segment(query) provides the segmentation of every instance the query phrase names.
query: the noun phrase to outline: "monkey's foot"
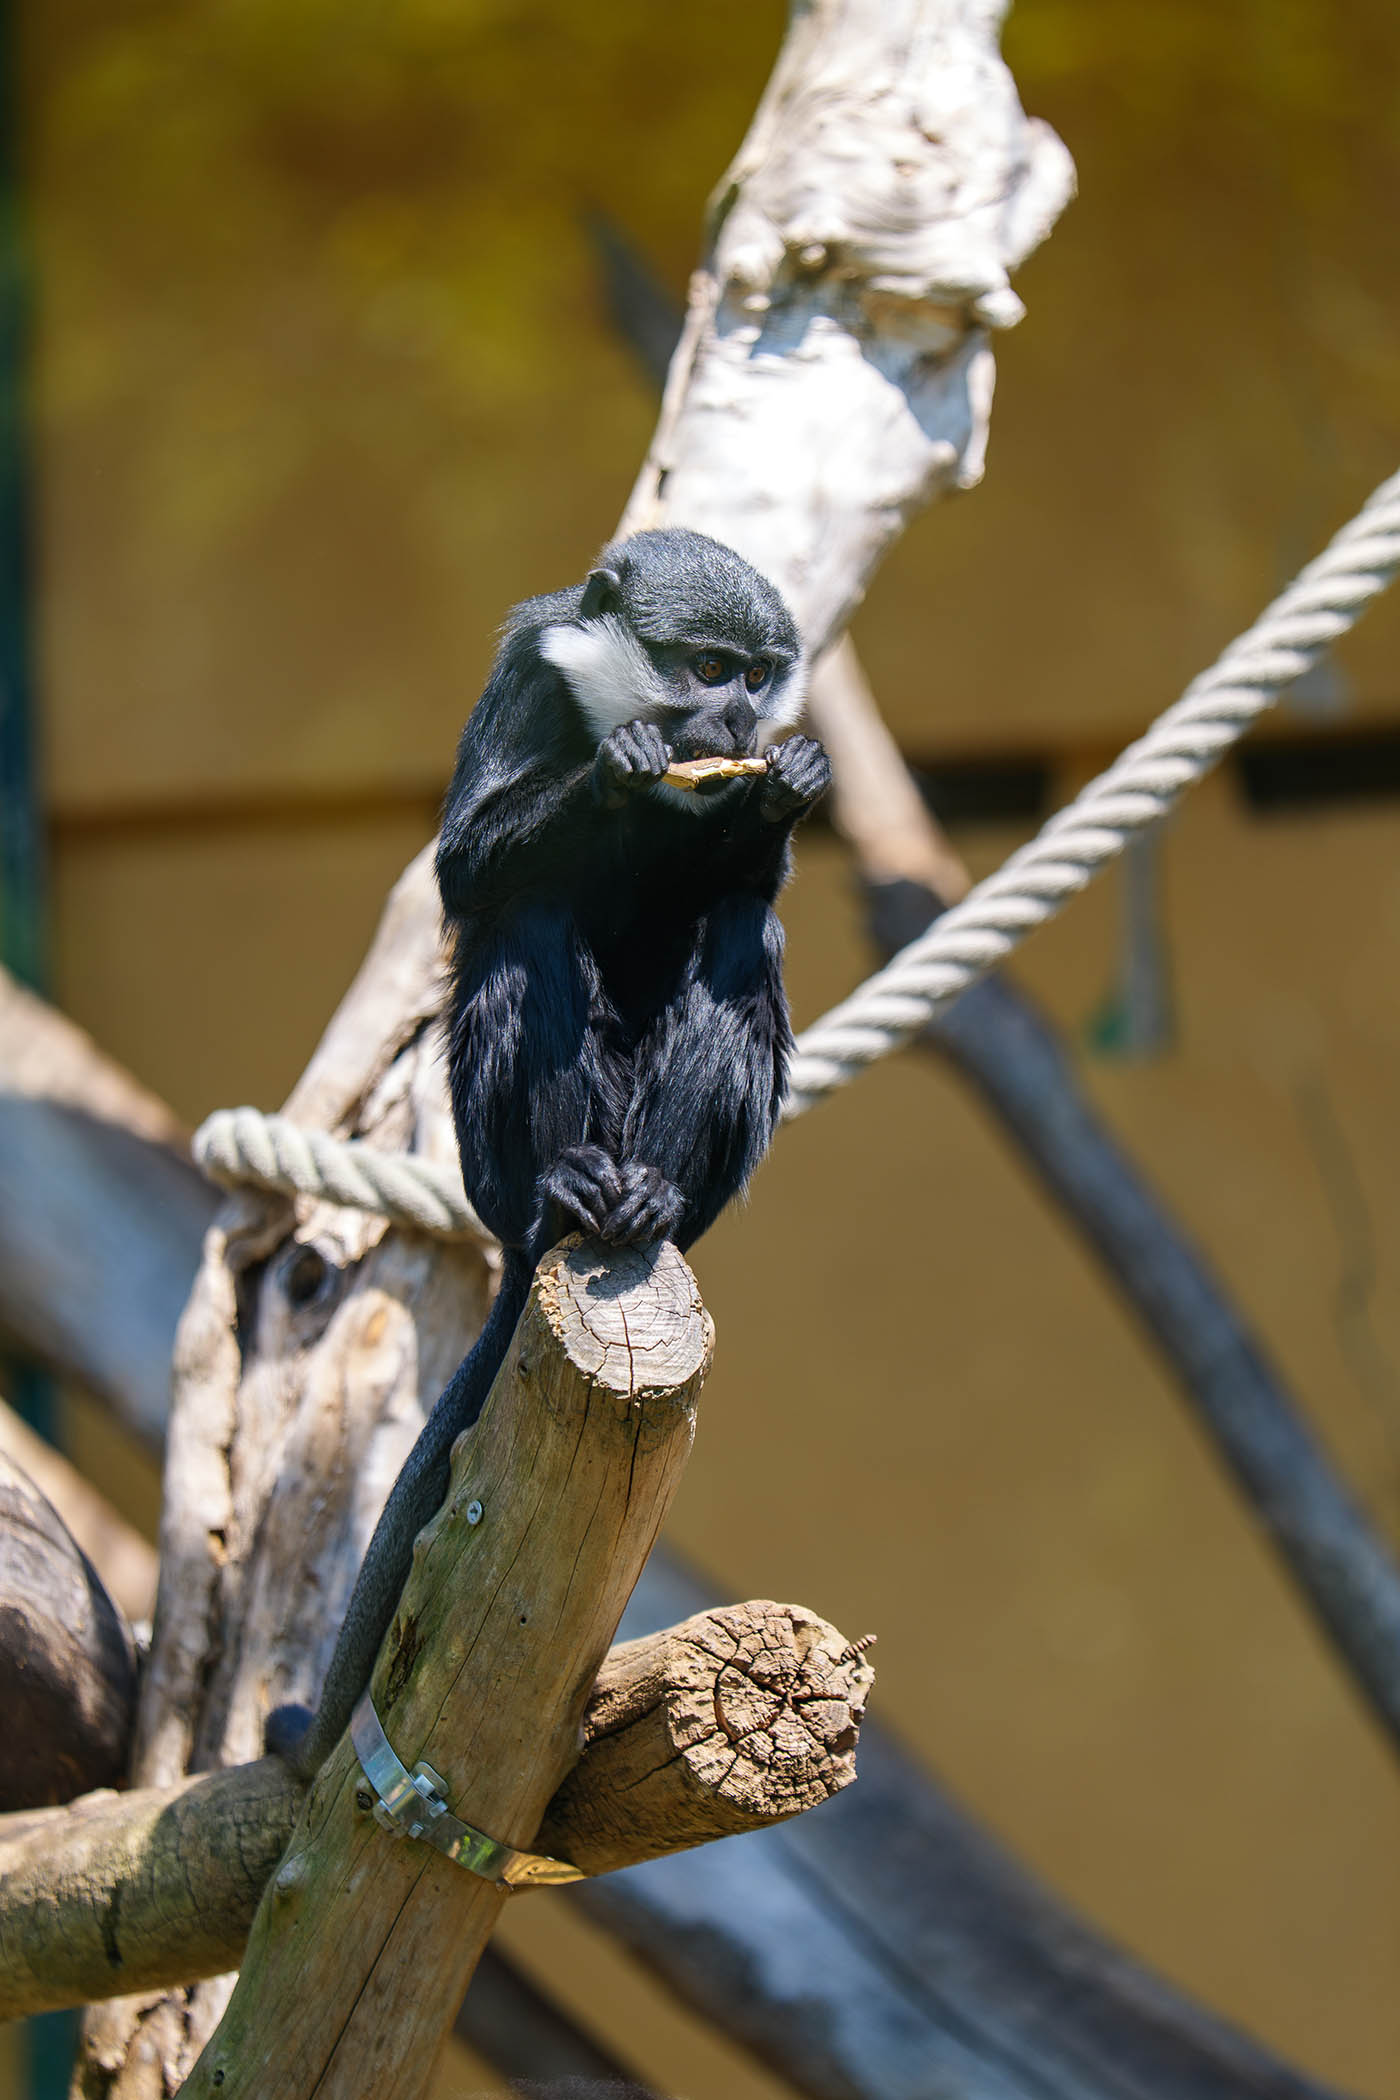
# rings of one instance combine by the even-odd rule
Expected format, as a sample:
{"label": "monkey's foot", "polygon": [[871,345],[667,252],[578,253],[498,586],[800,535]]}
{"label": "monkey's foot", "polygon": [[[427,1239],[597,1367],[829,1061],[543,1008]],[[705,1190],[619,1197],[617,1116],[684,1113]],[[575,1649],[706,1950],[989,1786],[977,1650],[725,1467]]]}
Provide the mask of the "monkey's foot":
{"label": "monkey's foot", "polygon": [[604,1237],[605,1221],[626,1195],[622,1171],[608,1154],[597,1146],[582,1144],[567,1148],[539,1180],[543,1195],[587,1231]]}
{"label": "monkey's foot", "polygon": [[300,1704],[289,1703],[272,1710],[267,1717],[264,1733],[264,1742],[267,1753],[278,1756],[295,1769],[300,1769],[298,1752],[310,1733],[315,1717],[310,1709]]}
{"label": "monkey's foot", "polygon": [[804,735],[795,735],[766,752],[767,774],[761,789],[760,814],[769,821],[778,822],[794,818],[812,807],[829,786],[831,778],[830,764],[822,745]]}
{"label": "monkey's foot", "polygon": [[599,746],[593,765],[594,790],[605,808],[621,807],[631,792],[650,786],[661,779],[671,761],[671,756],[658,728],[653,723],[638,721],[616,727]]}
{"label": "monkey's foot", "polygon": [[620,1170],[624,1193],[601,1224],[600,1235],[607,1242],[617,1245],[645,1245],[671,1237],[684,1212],[686,1199],[656,1168],[630,1162]]}

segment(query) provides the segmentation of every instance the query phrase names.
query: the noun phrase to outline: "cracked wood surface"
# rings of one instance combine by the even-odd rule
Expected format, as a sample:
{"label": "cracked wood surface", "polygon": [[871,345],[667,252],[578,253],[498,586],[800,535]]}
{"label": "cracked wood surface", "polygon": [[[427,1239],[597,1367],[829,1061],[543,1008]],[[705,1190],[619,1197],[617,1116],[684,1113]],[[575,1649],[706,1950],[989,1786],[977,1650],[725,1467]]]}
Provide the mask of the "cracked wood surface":
{"label": "cracked wood surface", "polygon": [[[855,1743],[872,1673],[836,1630],[803,1608],[759,1600],[695,1615],[682,1625],[614,1647],[593,1687],[583,1721],[584,1754],[556,1791],[531,1846],[598,1874],[741,1831],[763,1828],[828,1798],[855,1779]],[[116,1992],[167,1987],[218,1974],[239,1961],[264,1887],[287,1846],[303,1793],[279,1759],[265,1760],[135,1793],[99,1793],[54,1810],[0,1818],[0,2020],[95,2000]]]}
{"label": "cracked wood surface", "polygon": [[855,1745],[873,1671],[832,1627],[801,1607],[759,1601],[702,1613],[663,1634],[623,1644],[610,1653],[594,1691],[585,1753],[556,1793],[537,1836],[536,1849],[565,1857],[594,1875],[726,1835],[762,1828],[827,1800],[855,1778]]}
{"label": "cracked wood surface", "polygon": [[[551,1796],[576,1757],[586,1702],[623,1608],[664,1518],[693,1440],[695,1402],[711,1358],[713,1331],[689,1270],[674,1248],[608,1250],[571,1240],[546,1256],[481,1420],[457,1445],[447,1502],[415,1542],[413,1568],[371,1680],[376,1710],[405,1765],[424,1757],[443,1777],[454,1811],[504,1844],[528,1848]],[[224,2100],[346,2099],[392,2091],[399,2100],[423,2095],[472,1971],[505,1899],[502,1891],[432,1851],[384,1832],[347,1736],[313,1783],[288,1849],[260,1905],[238,1983],[222,2022],[184,2083],[191,2100],[219,2090]]]}

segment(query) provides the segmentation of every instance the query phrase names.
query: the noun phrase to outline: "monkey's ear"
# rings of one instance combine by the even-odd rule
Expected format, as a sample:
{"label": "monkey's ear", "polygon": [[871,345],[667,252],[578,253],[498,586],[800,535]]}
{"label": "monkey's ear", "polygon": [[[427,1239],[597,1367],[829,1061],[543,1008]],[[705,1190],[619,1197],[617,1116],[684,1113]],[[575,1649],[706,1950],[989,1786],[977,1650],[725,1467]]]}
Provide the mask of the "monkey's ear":
{"label": "monkey's ear", "polygon": [[613,608],[621,592],[621,576],[613,569],[599,568],[590,572],[585,584],[579,615],[585,619],[595,618]]}

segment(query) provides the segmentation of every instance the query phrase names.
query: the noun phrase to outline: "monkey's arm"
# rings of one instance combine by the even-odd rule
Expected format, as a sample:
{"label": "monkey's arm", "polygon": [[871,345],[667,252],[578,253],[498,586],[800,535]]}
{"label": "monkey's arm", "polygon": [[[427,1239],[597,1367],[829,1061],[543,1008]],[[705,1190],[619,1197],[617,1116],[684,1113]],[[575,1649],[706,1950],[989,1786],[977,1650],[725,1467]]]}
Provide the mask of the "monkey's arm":
{"label": "monkey's arm", "polygon": [[678,994],[638,1047],[619,1154],[624,1164],[651,1171],[680,1194],[679,1217],[664,1218],[664,1201],[653,1200],[659,1217],[683,1249],[691,1244],[745,1185],[769,1145],[781,1103],[792,1040],[781,976],[782,932],[776,915],[763,896],[743,891],[726,897],[706,917]]}
{"label": "monkey's arm", "polygon": [[506,1246],[526,1247],[542,1225],[540,1180],[565,1151],[584,1142],[591,1126],[620,1120],[619,1082],[602,1049],[602,1034],[610,1016],[594,960],[565,905],[541,900],[515,905],[484,934],[458,947],[450,1009],[449,1072],[455,1126],[466,1192],[479,1214]]}

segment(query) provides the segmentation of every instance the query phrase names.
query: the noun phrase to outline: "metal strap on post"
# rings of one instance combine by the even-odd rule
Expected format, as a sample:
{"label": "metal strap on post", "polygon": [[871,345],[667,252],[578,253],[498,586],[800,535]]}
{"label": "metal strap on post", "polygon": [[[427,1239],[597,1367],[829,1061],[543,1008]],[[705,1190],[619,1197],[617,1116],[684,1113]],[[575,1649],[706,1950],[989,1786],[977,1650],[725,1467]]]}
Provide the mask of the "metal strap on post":
{"label": "metal strap on post", "polygon": [[421,1759],[410,1773],[389,1743],[368,1691],[364,1692],[351,1717],[351,1739],[365,1776],[376,1794],[375,1817],[386,1830],[429,1844],[460,1866],[510,1893],[528,1887],[566,1884],[587,1877],[570,1863],[508,1847],[452,1814],[447,1805],[445,1780]]}

